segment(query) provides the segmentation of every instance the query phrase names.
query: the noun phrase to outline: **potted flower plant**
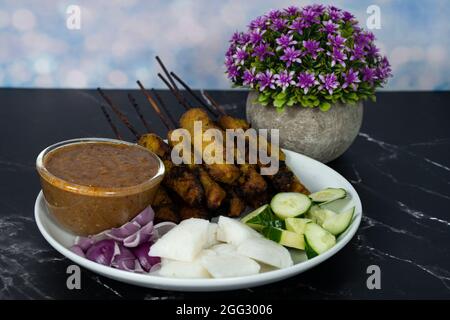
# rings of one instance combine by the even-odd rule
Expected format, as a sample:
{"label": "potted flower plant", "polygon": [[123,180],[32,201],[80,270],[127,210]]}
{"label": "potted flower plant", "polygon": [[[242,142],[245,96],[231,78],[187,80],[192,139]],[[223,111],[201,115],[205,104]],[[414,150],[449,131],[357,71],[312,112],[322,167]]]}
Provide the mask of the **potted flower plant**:
{"label": "potted flower plant", "polygon": [[231,39],[225,62],[229,79],[237,86],[251,89],[247,101],[247,117],[255,128],[279,128],[281,146],[303,153],[324,162],[331,161],[343,153],[351,144],[357,135],[361,125],[363,112],[362,101],[375,98],[375,90],[384,85],[392,73],[387,57],[381,56],[374,42],[375,38],[373,33],[363,30],[351,13],[332,6],[311,5],[301,8],[292,7],[282,10],[273,10],[251,21],[246,32],[235,32]]}

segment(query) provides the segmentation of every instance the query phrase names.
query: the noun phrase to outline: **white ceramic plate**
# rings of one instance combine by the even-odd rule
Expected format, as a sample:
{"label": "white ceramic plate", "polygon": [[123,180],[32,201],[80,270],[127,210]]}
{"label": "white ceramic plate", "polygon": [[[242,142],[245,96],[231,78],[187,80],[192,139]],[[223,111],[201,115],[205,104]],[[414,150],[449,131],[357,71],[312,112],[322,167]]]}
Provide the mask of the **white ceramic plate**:
{"label": "white ceramic plate", "polygon": [[285,150],[287,158],[286,162],[293,171],[312,192],[328,187],[341,187],[347,190],[351,196],[353,203],[356,207],[355,216],[349,228],[337,240],[337,244],[328,251],[309,260],[305,260],[304,257],[293,257],[296,262],[292,267],[271,271],[249,276],[221,279],[186,279],[166,278],[154,275],[137,274],[107,267],[90,261],[75,254],[68,249],[73,243],[75,236],[61,228],[48,214],[42,192],[37,197],[35,205],[35,217],[39,230],[52,247],[60,253],[77,264],[106,277],[127,283],[145,287],[169,290],[184,291],[219,291],[253,287],[275,282],[301,273],[315,266],[328,259],[344,247],[355,234],[361,221],[362,209],[360,198],[351,184],[343,177],[335,171],[322,163],[300,154]]}

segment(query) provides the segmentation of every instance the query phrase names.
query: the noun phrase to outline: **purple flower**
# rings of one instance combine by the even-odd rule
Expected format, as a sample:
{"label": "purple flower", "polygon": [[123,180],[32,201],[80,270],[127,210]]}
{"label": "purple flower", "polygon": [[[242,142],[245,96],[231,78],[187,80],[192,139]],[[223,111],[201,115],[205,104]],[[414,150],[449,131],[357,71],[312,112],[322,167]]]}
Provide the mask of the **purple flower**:
{"label": "purple flower", "polygon": [[278,46],[276,49],[277,51],[281,49],[283,49],[292,45],[298,44],[296,40],[293,40],[293,35],[282,34],[279,38],[276,39],[276,44],[277,42]]}
{"label": "purple flower", "polygon": [[278,74],[277,74],[274,76],[275,80],[275,82],[278,86],[282,88],[282,91],[286,91],[284,90],[291,85],[295,85],[295,81],[293,80],[294,72],[295,71],[292,71],[288,72],[287,70],[283,70],[283,71]]}
{"label": "purple flower", "polygon": [[344,83],[342,86],[344,89],[350,86],[355,92],[357,89],[357,83],[360,83],[360,79],[358,77],[359,72],[352,69],[351,68],[348,72],[343,74]]}
{"label": "purple flower", "polygon": [[238,76],[239,76],[239,71],[237,67],[238,66],[232,65],[227,69],[228,76],[231,80],[235,81]]}
{"label": "purple flower", "polygon": [[343,47],[345,42],[347,40],[339,35],[333,35],[329,34],[328,36],[328,40],[327,44],[333,47],[338,48]]}
{"label": "purple flower", "polygon": [[345,21],[350,21],[354,19],[354,14],[353,16],[350,12],[346,11],[343,11],[342,14],[342,19]]}
{"label": "purple flower", "polygon": [[244,64],[245,60],[248,56],[245,46],[241,48],[237,46],[235,54],[232,56],[235,60],[235,64],[237,65],[241,64],[242,65]]}
{"label": "purple flower", "polygon": [[271,19],[273,20],[280,17],[282,13],[281,11],[276,9],[273,9],[269,11],[266,16]]}
{"label": "purple flower", "polygon": [[369,32],[360,32],[356,34],[354,38],[355,40],[355,44],[359,45],[364,47],[369,45],[370,43],[371,42],[375,40],[375,37],[373,33]]}
{"label": "purple flower", "polygon": [[333,20],[323,21],[323,27],[319,30],[321,31],[329,34],[334,33],[337,31],[338,27],[339,26],[332,21]]}
{"label": "purple flower", "polygon": [[330,19],[335,21],[339,20],[342,16],[342,14],[341,9],[338,8],[333,6],[329,6],[329,13]]}
{"label": "purple flower", "polygon": [[254,29],[260,29],[264,30],[266,28],[267,18],[266,16],[260,16],[251,21],[248,27],[253,30]]}
{"label": "purple flower", "polygon": [[318,4],[315,4],[308,6],[305,8],[310,8],[311,10],[315,12],[319,15],[323,14],[325,10],[326,9],[324,5]]}
{"label": "purple flower", "polygon": [[250,34],[248,33],[241,33],[241,34],[238,40],[238,44],[242,45],[246,45],[249,42],[250,38]]}
{"label": "purple flower", "polygon": [[243,85],[247,85],[253,88],[256,81],[257,80],[255,72],[255,67],[251,68],[253,69],[246,69],[244,72],[242,77],[243,81]]}
{"label": "purple flower", "polygon": [[228,69],[229,68],[235,64],[234,61],[233,57],[231,56],[226,56],[225,61],[225,65]]}
{"label": "purple flower", "polygon": [[325,49],[321,48],[320,47],[320,42],[316,40],[304,40],[303,43],[303,45],[305,49],[307,54],[311,55],[311,56],[314,60],[317,58],[317,54]]}
{"label": "purple flower", "polygon": [[345,67],[345,63],[344,60],[347,60],[347,57],[344,52],[335,47],[332,50],[332,52],[327,52],[327,55],[331,56],[332,59],[331,66],[332,67],[336,65],[336,63],[338,63]]}
{"label": "purple flower", "polygon": [[263,34],[267,31],[265,30],[257,29],[252,31],[251,31],[249,35],[249,42],[254,45],[255,45],[262,41],[263,37]]}
{"label": "purple flower", "polygon": [[293,47],[289,47],[284,49],[284,54],[279,59],[286,62],[286,66],[288,67],[294,62],[302,63],[301,62],[301,58],[300,60],[301,52],[300,50],[297,50]]}
{"label": "purple flower", "polygon": [[279,31],[286,27],[287,20],[286,20],[282,18],[276,18],[274,19],[273,19],[271,27],[274,31]]}
{"label": "purple flower", "polygon": [[369,68],[368,66],[364,66],[362,70],[362,79],[363,81],[368,82],[372,84],[374,80],[378,79],[377,78],[375,73],[375,69]]}
{"label": "purple flower", "polygon": [[306,6],[302,11],[302,16],[304,20],[308,25],[309,26],[315,23],[319,23],[320,22],[319,17],[321,13],[315,6]]}
{"label": "purple flower", "polygon": [[378,55],[379,54],[379,50],[376,46],[372,45],[369,45],[368,49],[367,50],[367,54],[368,56],[372,56],[373,57]]}
{"label": "purple flower", "polygon": [[391,76],[391,69],[389,61],[388,62],[387,57],[384,56],[381,60],[379,65],[376,69],[375,74],[377,78],[383,81],[384,81],[389,77]]}
{"label": "purple flower", "polygon": [[290,6],[284,10],[288,15],[297,15],[299,12],[299,8],[295,6]]}
{"label": "purple flower", "polygon": [[331,96],[333,94],[333,90],[337,88],[339,84],[337,80],[337,78],[335,74],[331,73],[332,74],[320,75],[319,74],[319,78],[321,81],[321,85],[319,86],[319,90],[326,89]]}
{"label": "purple flower", "polygon": [[256,77],[259,82],[260,87],[259,90],[262,91],[266,88],[268,87],[272,89],[275,89],[275,85],[274,83],[275,79],[274,79],[272,71],[268,70],[267,69],[265,73],[262,72],[258,73]]}
{"label": "purple flower", "polygon": [[363,46],[357,45],[356,44],[351,52],[350,61],[358,60],[362,62],[365,62],[365,56],[366,54]]}
{"label": "purple flower", "polygon": [[268,50],[270,49],[268,44],[266,43],[260,43],[260,44],[254,47],[254,50],[251,56],[258,57],[260,61],[263,61],[267,56],[274,55],[274,53]]}
{"label": "purple flower", "polygon": [[297,78],[298,81],[297,86],[303,89],[306,95],[309,90],[309,89],[316,85],[320,84],[319,83],[315,78],[315,77],[314,73],[304,72],[303,72],[299,74]]}
{"label": "purple flower", "polygon": [[303,34],[303,29],[310,26],[303,20],[301,18],[297,18],[292,22],[290,27],[289,28],[294,31],[301,35]]}
{"label": "purple flower", "polygon": [[238,32],[234,32],[229,42],[233,43],[237,43],[238,42],[240,37],[240,33]]}

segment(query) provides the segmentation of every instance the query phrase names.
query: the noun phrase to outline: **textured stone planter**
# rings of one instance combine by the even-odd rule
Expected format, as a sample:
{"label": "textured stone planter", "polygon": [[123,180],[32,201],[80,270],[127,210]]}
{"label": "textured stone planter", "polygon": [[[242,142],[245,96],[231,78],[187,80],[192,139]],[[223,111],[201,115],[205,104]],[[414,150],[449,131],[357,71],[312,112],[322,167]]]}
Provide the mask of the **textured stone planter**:
{"label": "textured stone planter", "polygon": [[323,112],[317,108],[305,108],[300,106],[286,107],[284,112],[277,112],[273,106],[262,106],[256,101],[258,93],[250,92],[247,99],[246,111],[247,115],[247,119],[251,124],[253,128],[260,129],[279,129],[280,141],[281,147],[301,153],[320,161],[326,163],[335,159],[344,153],[350,146],[356,137],[362,124],[363,112],[363,106],[361,102],[356,105],[346,105],[338,104],[334,105],[327,112]]}

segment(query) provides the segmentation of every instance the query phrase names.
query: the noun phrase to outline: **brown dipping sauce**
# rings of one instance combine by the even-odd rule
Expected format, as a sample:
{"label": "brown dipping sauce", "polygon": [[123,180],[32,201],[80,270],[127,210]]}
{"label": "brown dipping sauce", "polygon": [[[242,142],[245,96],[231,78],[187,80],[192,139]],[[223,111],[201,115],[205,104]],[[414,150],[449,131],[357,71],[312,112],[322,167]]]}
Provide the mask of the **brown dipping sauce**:
{"label": "brown dipping sauce", "polygon": [[48,210],[61,225],[75,234],[84,236],[98,233],[111,228],[118,227],[129,221],[149,205],[153,200],[156,191],[164,175],[164,167],[161,161],[155,154],[144,148],[137,145],[116,140],[90,138],[60,143],[46,149],[37,158],[37,169],[40,175],[42,187]]}
{"label": "brown dipping sauce", "polygon": [[148,151],[132,146],[108,143],[104,143],[81,143],[64,146],[50,152],[44,159],[44,164],[48,171],[55,176],[69,182],[84,186],[108,188],[116,188],[129,187],[141,184],[155,175],[159,168],[159,163]]}

